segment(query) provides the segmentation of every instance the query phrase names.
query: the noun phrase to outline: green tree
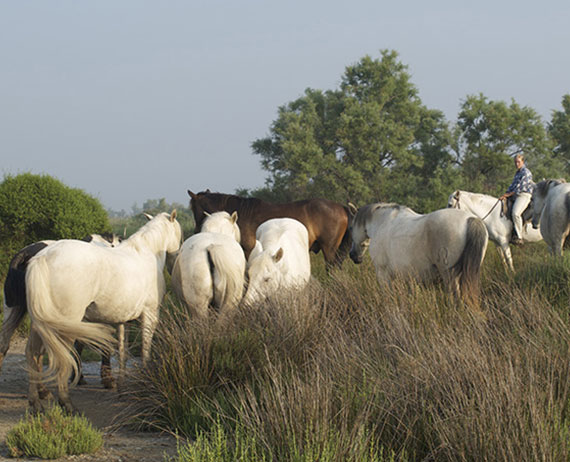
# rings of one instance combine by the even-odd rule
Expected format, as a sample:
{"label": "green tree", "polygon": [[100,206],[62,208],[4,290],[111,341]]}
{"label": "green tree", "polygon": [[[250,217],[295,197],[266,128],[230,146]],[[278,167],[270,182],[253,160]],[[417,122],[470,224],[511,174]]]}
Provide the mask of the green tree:
{"label": "green tree", "polygon": [[553,111],[551,122],[548,125],[548,131],[552,138],[555,144],[554,151],[555,154],[564,165],[564,171],[566,174],[570,173],[570,94],[563,95],[562,104],[562,111]]}
{"label": "green tree", "polygon": [[512,180],[514,169],[512,158],[519,153],[524,154],[527,163],[536,179],[556,170],[560,166],[551,155],[551,142],[541,118],[533,108],[522,107],[513,100],[509,106],[504,101],[492,101],[480,93],[476,96],[468,96],[461,106],[457,126],[457,149],[464,181],[464,189],[496,195],[504,191]]}
{"label": "green tree", "polygon": [[0,279],[5,276],[10,259],[18,250],[31,243],[44,239],[83,238],[87,234],[109,232],[111,228],[105,211],[100,202],[81,190],[68,187],[55,178],[45,175],[35,175],[28,172],[16,176],[6,175],[0,187]]}
{"label": "green tree", "polygon": [[421,194],[431,184],[438,184],[449,193],[443,185],[451,178],[451,160],[448,145],[451,138],[443,115],[437,111],[430,111],[421,104],[416,87],[411,83],[406,66],[398,61],[397,52],[384,50],[379,60],[366,56],[354,65],[347,67],[341,81],[340,89],[326,91],[307,89],[302,97],[279,108],[278,117],[270,127],[270,135],[252,143],[253,152],[260,156],[262,167],[271,174],[266,181],[267,188],[259,192],[265,196],[270,189],[281,200],[320,196],[343,202],[350,200],[362,203],[376,201],[398,201],[422,210],[433,205],[434,197],[428,198]]}

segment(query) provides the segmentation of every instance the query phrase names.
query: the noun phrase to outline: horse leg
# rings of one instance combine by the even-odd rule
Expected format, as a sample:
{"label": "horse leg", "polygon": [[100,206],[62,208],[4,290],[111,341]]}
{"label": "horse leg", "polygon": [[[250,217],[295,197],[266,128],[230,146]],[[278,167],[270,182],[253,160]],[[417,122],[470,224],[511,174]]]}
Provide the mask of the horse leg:
{"label": "horse leg", "polygon": [[[118,386],[119,390],[123,389],[124,385],[124,380],[126,365],[126,352],[128,347],[127,343],[127,339],[125,327],[125,323],[120,323],[117,328],[118,334],[118,345],[119,367],[119,371]],[[109,374],[112,378],[110,367],[109,368]]]}
{"label": "horse leg", "polygon": [[[75,342],[74,346],[76,353],[77,353],[76,358],[78,369],[80,375],[79,379],[77,383],[79,385],[86,385],[86,381],[82,372],[82,368],[81,355],[84,348],[84,344],[80,342]],[[73,382],[75,378],[75,372],[73,369],[70,379],[71,382]]]}
{"label": "horse leg", "polygon": [[51,393],[47,389],[43,383],[40,383],[41,377],[43,355],[44,351],[42,341],[39,335],[35,330],[32,325],[25,351],[29,372],[29,381],[28,402],[33,412],[43,412],[43,407],[40,400],[51,396]]}
{"label": "horse leg", "polygon": [[147,311],[143,316],[142,321],[142,362],[144,368],[147,364],[150,357],[150,352],[152,341],[153,335],[155,331],[158,324],[158,308],[155,312],[151,312]]}
{"label": "horse leg", "polygon": [[66,411],[71,414],[76,414],[77,412],[76,408],[72,404],[69,394],[68,377],[63,371],[58,374],[57,380],[58,382],[58,401],[61,407]]}
{"label": "horse leg", "polygon": [[510,247],[508,243],[505,243],[497,247],[498,252],[501,258],[502,263],[507,273],[510,271],[514,273],[515,272]]}

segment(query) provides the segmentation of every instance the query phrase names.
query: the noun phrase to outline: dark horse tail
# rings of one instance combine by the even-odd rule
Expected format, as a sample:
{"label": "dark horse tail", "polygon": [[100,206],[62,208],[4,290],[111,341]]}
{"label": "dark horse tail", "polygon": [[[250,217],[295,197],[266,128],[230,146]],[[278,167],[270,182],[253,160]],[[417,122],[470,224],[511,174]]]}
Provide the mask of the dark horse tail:
{"label": "dark horse tail", "polygon": [[17,253],[11,260],[4,285],[4,318],[0,335],[0,369],[4,358],[9,348],[10,342],[13,334],[24,318],[27,312],[26,284],[25,283],[26,272],[29,260],[49,244],[42,242],[37,242],[26,247]]}
{"label": "dark horse tail", "polygon": [[347,226],[344,234],[340,244],[337,250],[336,255],[335,261],[336,265],[340,266],[348,254],[350,250],[351,246],[351,235],[352,221],[354,217],[352,213],[348,206],[343,206],[347,216]]}
{"label": "dark horse tail", "polygon": [[481,219],[476,217],[469,217],[467,224],[467,231],[465,247],[459,259],[452,269],[453,280],[458,281],[459,291],[464,300],[470,300],[474,302],[478,301],[479,291],[479,286],[481,267],[488,241],[488,233],[486,227]]}

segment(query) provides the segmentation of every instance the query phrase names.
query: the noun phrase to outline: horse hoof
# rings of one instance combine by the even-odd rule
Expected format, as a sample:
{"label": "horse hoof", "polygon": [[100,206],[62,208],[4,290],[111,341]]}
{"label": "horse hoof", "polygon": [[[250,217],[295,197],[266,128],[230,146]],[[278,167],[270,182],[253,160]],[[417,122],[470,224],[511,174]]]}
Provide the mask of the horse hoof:
{"label": "horse hoof", "polygon": [[117,387],[117,385],[115,379],[112,377],[102,377],[101,382],[104,388],[107,389],[116,389]]}
{"label": "horse hoof", "polygon": [[50,390],[43,386],[38,389],[38,394],[40,399],[49,399],[53,398],[53,396]]}
{"label": "horse hoof", "polygon": [[35,402],[29,401],[29,406],[31,413],[36,414],[40,414],[44,412],[44,408],[42,404],[38,401],[33,401]]}

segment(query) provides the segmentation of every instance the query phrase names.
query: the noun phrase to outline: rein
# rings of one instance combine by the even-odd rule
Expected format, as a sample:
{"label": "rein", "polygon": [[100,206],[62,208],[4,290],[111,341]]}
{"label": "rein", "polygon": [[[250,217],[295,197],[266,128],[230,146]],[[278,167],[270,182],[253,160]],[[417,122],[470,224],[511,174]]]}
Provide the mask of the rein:
{"label": "rein", "polygon": [[482,219],[484,221],[490,214],[494,209],[501,201],[501,199],[498,199],[493,206],[489,211]]}
{"label": "rein", "polygon": [[[482,219],[484,221],[491,213],[494,209],[501,201],[500,197],[495,203],[493,206]],[[460,209],[459,197],[456,197],[456,208],[454,205],[454,208]]]}

